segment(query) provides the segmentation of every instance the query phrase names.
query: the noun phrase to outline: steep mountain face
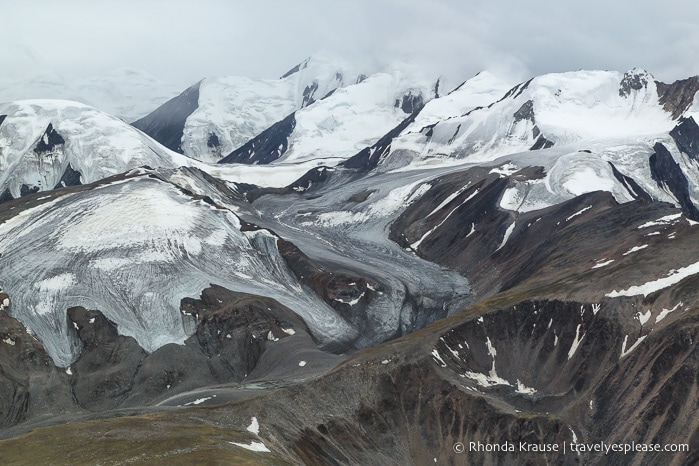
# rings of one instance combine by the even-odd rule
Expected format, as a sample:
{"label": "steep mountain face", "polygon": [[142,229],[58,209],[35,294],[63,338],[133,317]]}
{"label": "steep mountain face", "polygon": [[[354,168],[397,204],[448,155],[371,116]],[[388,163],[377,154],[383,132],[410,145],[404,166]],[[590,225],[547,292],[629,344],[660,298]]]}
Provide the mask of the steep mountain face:
{"label": "steep mountain face", "polygon": [[[0,204],[0,330],[0,347],[1,461],[61,454],[75,461],[148,461],[177,454],[185,463],[203,458],[264,464],[692,464],[699,458],[696,373],[699,195],[697,104],[692,79],[665,86],[641,69],[625,73],[585,71],[540,76],[513,87],[483,72],[450,92],[385,75],[368,76],[323,96],[321,82],[265,126],[234,155],[256,166],[208,165],[175,155],[153,142],[150,150],[172,157],[153,168],[140,168],[87,184],[74,183],[77,162],[55,176],[66,185],[46,195],[25,183],[25,196]],[[74,139],[53,118],[21,142],[24,152],[41,159],[61,158]],[[689,452],[571,450],[572,444],[688,444]],[[186,142],[187,126],[201,106],[206,79],[198,89],[197,111],[170,116]],[[496,451],[473,450],[471,442],[504,445]],[[291,70],[280,83],[312,68],[310,61]],[[206,144],[221,146],[224,136],[207,130]],[[113,447],[109,459],[99,442],[109,432]],[[16,113],[1,112],[0,135]],[[48,439],[62,447],[60,454],[41,449]],[[182,452],[183,425],[191,448]],[[557,445],[557,450],[536,451],[543,444]],[[206,409],[174,406],[206,403]]]}
{"label": "steep mountain face", "polygon": [[434,97],[430,83],[417,81],[399,70],[392,73],[380,73],[367,77],[359,83],[340,88],[321,100],[298,110],[270,127],[222,159],[219,163],[271,163],[276,161],[291,162],[314,160],[327,165],[334,165],[348,158],[378,139],[408,116],[418,111],[428,101]]}
{"label": "steep mountain face", "polygon": [[182,137],[187,118],[197,109],[201,82],[187,89],[178,96],[168,101],[148,115],[132,123],[132,125],[155,139],[170,150],[180,153],[182,153]]}
{"label": "steep mountain face", "polygon": [[16,198],[29,193],[84,183],[88,183],[144,165],[171,167],[190,164],[184,156],[171,153],[155,142],[119,119],[77,102],[50,100],[29,100],[0,105],[0,112],[4,117],[0,125],[0,192],[3,200]]}
{"label": "steep mountain face", "polygon": [[74,80],[68,80],[58,75],[47,74],[10,82],[3,82],[0,88],[0,103],[32,99],[55,99],[76,101],[93,107],[127,122],[136,120],[150,113],[171,98],[177,95],[178,90],[175,86],[156,79],[144,71],[122,68],[110,72],[103,75]]}
{"label": "steep mountain face", "polygon": [[88,183],[144,166],[156,168],[195,167],[225,181],[254,184],[267,187],[283,187],[302,176],[314,163],[307,162],[249,169],[232,165],[210,166],[170,150],[121,120],[77,102],[50,100],[33,100],[0,104],[0,203],[35,192]]}
{"label": "steep mountain face", "polygon": [[[493,160],[499,156],[530,150],[576,146],[582,143],[588,146],[594,142],[605,142],[608,146],[630,142],[628,138],[647,137],[649,143],[654,135],[665,133],[674,127],[673,115],[666,110],[660,101],[658,85],[649,73],[635,68],[623,75],[617,72],[583,71],[539,76],[513,87],[500,98],[476,106],[471,104],[468,91],[464,95],[461,114],[440,119],[431,117],[418,118],[392,138],[391,149],[380,156],[385,169],[394,169],[408,165],[432,163],[448,163],[457,159],[469,159],[473,161]],[[452,99],[461,101],[462,97],[456,91]],[[664,99],[671,99],[669,90],[664,90]],[[438,108],[440,99],[436,99],[434,106]],[[690,92],[683,88],[678,93]]]}

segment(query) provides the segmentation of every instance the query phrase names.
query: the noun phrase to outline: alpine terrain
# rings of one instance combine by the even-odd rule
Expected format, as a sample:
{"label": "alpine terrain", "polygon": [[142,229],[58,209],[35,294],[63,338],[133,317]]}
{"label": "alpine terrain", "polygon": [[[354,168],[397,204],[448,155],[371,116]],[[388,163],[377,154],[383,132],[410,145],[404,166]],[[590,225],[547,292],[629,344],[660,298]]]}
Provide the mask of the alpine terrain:
{"label": "alpine terrain", "polygon": [[323,53],[307,59],[276,79],[207,77],[176,94],[140,72],[125,70],[50,95],[37,91],[37,81],[14,89],[0,106],[0,464],[305,464],[309,465],[634,464],[696,464],[699,457],[699,76],[664,84],[642,69],[545,74],[518,84],[484,72],[451,86],[437,73],[429,80],[399,66],[368,74]]}

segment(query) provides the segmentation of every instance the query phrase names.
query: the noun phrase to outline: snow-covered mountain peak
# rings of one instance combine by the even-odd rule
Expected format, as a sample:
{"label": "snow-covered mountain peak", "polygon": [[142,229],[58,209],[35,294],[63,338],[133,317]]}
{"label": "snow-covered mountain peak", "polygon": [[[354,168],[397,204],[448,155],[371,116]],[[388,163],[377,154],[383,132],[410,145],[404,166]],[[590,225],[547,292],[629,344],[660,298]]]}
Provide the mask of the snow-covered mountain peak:
{"label": "snow-covered mountain peak", "polygon": [[0,200],[8,200],[30,192],[48,190],[61,186],[92,182],[142,165],[172,167],[189,163],[186,157],[169,151],[142,133],[121,120],[82,103],[62,100],[37,99],[0,104],[0,115],[4,116],[0,125]]}
{"label": "snow-covered mountain peak", "polygon": [[402,130],[400,136],[393,138],[388,151],[382,153],[380,160],[384,170],[431,165],[437,163],[456,163],[460,158],[474,161],[490,161],[502,156],[552,147],[560,147],[575,153],[585,144],[584,150],[593,145],[609,146],[641,144],[650,154],[656,138],[667,138],[667,134],[676,124],[671,110],[679,105],[663,105],[659,100],[659,85],[646,70],[634,69],[624,74],[616,71],[580,71],[540,75],[503,91],[488,74],[480,74],[465,83],[450,94],[430,102],[417,116],[414,122]]}
{"label": "snow-covered mountain peak", "polygon": [[[201,82],[196,107],[191,113],[180,115],[177,125],[168,123],[168,128],[161,130],[169,134],[175,134],[182,152],[190,157],[207,162],[216,162],[269,127],[287,117],[298,109],[305,108],[329,95],[337,89],[356,83],[360,76],[345,63],[322,54],[311,57],[295,67],[279,79],[257,79],[233,76],[206,78]],[[146,127],[159,124],[154,112],[152,121],[146,122],[150,116],[134,124],[139,128],[149,131]]]}
{"label": "snow-covered mountain peak", "polygon": [[324,97],[334,90],[357,82],[359,75],[351,65],[344,60],[325,51],[320,51],[305,60],[282,76],[280,80],[295,83],[295,108],[303,108]]}

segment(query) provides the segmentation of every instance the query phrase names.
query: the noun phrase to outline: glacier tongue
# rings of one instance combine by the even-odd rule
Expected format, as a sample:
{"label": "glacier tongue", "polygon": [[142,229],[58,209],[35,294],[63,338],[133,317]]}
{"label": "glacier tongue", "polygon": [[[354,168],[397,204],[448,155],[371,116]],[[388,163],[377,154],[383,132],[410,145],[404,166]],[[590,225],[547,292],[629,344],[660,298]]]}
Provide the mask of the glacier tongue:
{"label": "glacier tongue", "polygon": [[12,314],[33,330],[58,366],[68,367],[79,353],[77,338],[67,326],[66,308],[77,305],[100,310],[119,326],[120,333],[133,336],[143,348],[150,352],[167,343],[182,343],[194,330],[194,321],[179,312],[180,300],[187,296],[196,296],[213,282],[233,290],[272,297],[301,315],[321,343],[338,343],[356,338],[356,331],[313,293],[302,287],[288,270],[276,247],[276,237],[265,230],[241,232],[237,216],[185,195],[172,185],[152,178],[140,177],[116,182],[58,198],[40,206],[27,210],[0,225],[0,265],[2,286],[12,298]]}

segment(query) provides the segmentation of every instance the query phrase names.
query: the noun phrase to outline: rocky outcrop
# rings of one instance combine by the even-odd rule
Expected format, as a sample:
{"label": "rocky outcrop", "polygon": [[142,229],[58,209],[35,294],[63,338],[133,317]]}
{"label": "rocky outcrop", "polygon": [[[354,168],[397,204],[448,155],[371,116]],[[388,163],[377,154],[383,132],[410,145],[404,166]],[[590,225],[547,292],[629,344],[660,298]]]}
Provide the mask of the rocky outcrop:
{"label": "rocky outcrop", "polygon": [[695,220],[699,220],[699,211],[692,201],[689,190],[689,183],[681,168],[664,145],[658,142],[654,147],[655,153],[650,156],[649,163],[652,177],[658,184],[661,188],[665,189],[672,194],[689,217]]}
{"label": "rocky outcrop", "polygon": [[645,202],[652,202],[652,197],[632,178],[621,173],[613,163],[609,162],[613,174],[616,179],[625,187],[627,191],[634,199]]}
{"label": "rocky outcrop", "polygon": [[184,298],[181,304],[182,313],[196,317],[197,327],[196,333],[181,345],[168,344],[148,355],[132,337],[120,335],[118,327],[99,311],[76,307],[68,309],[67,317],[82,347],[79,357],[69,368],[56,368],[38,340],[32,336],[20,322],[7,315],[6,310],[10,305],[8,295],[0,292],[0,407],[0,429],[5,429],[55,413],[66,414],[84,411],[102,412],[120,408],[147,406],[187,391],[223,383],[240,382],[253,373],[258,377],[274,372],[285,359],[306,352],[310,356],[323,354],[318,350],[307,326],[294,312],[270,298],[229,291],[216,285],[203,291],[200,299]]}
{"label": "rocky outcrop", "polygon": [[110,321],[98,310],[88,310],[82,307],[68,308],[68,317],[74,327],[83,346],[80,356],[70,369],[73,376],[71,381],[75,398],[79,405],[90,410],[98,410],[113,409],[121,404],[132,390],[134,377],[147,354],[133,338],[119,335],[116,324]]}
{"label": "rocky outcrop", "polygon": [[59,181],[53,189],[57,189],[63,187],[81,185],[81,173],[72,168],[72,164],[69,163]]}
{"label": "rocky outcrop", "polygon": [[181,308],[183,313],[195,316],[198,322],[195,336],[192,337],[207,357],[207,364],[212,375],[218,381],[242,380],[256,368],[262,355],[270,344],[295,335],[310,335],[309,329],[300,317],[289,309],[270,298],[229,291],[216,285],[203,291],[200,299],[183,298]]}
{"label": "rocky outcrop", "polygon": [[44,133],[34,147],[34,153],[40,157],[45,157],[62,148],[65,143],[64,138],[54,129],[52,124],[50,122]]}
{"label": "rocky outcrop", "polygon": [[634,69],[626,72],[621,80],[619,90],[619,96],[623,97],[627,97],[634,91],[638,91],[647,87],[648,84],[652,78],[645,70]]}
{"label": "rocky outcrop", "polygon": [[346,320],[364,332],[370,331],[366,310],[380,284],[349,271],[337,270],[331,270],[309,258],[291,242],[279,239],[277,243],[280,253],[298,279],[307,285]]}
{"label": "rocky outcrop", "polygon": [[409,115],[415,112],[420,110],[424,105],[424,99],[421,93],[415,94],[411,91],[410,91],[403,95],[401,99],[396,99],[394,107],[399,108],[405,113]]}
{"label": "rocky outcrop", "polygon": [[361,173],[368,172],[377,166],[383,157],[387,155],[390,151],[391,143],[393,139],[399,136],[405,128],[406,128],[414,121],[422,107],[420,107],[370,147],[364,149],[339,165],[346,168],[355,169]]}
{"label": "rocky outcrop", "polygon": [[667,84],[657,81],[656,84],[659,100],[659,102],[667,112],[671,114],[673,119],[677,119],[689,108],[693,101],[696,93],[699,89],[699,75],[682,80],[677,80],[671,84]]}
{"label": "rocky outcrop", "polygon": [[681,118],[679,122],[669,133],[680,151],[686,154],[692,160],[699,162],[699,127],[692,116],[688,118]]}
{"label": "rocky outcrop", "polygon": [[8,314],[11,305],[9,296],[5,293],[0,292],[0,430],[10,427],[34,417],[48,416],[64,412],[72,403],[67,386],[67,376],[56,369],[41,343],[35,338],[25,326]]}
{"label": "rocky outcrop", "polygon": [[278,159],[285,153],[288,148],[288,141],[296,125],[295,112],[274,124],[246,143],[217,162],[222,164],[233,163],[262,164],[268,164]]}

